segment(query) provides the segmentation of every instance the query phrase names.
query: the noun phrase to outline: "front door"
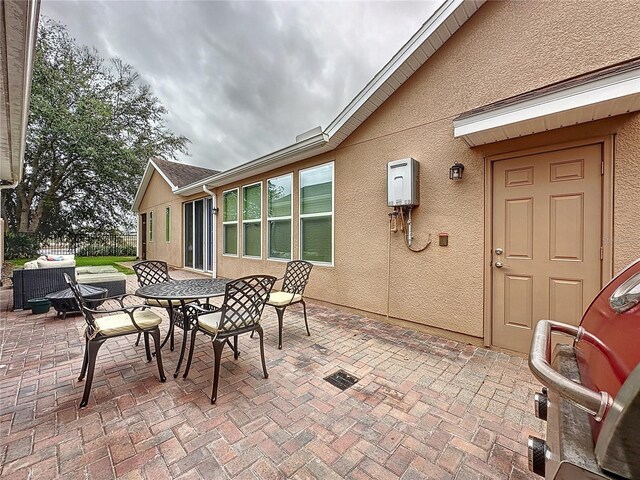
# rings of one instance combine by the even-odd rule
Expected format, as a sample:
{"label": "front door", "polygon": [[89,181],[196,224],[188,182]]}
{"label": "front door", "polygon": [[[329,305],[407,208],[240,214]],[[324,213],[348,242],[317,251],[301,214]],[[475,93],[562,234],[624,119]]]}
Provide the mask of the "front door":
{"label": "front door", "polygon": [[493,169],[492,254],[492,343],[497,346],[528,353],[534,326],[539,319],[550,319],[577,325],[584,311],[601,288],[602,145],[595,144],[491,162]]}
{"label": "front door", "polygon": [[141,216],[141,260],[147,260],[147,213],[142,213]]}

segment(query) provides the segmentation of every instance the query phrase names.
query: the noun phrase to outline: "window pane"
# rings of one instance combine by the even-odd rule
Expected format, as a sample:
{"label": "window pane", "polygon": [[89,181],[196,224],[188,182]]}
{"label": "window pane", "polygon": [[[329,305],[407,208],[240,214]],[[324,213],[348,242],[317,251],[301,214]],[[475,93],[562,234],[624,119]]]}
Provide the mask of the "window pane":
{"label": "window pane", "polygon": [[291,216],[292,192],[292,176],[287,176],[275,179],[268,180],[268,217],[274,217]]}
{"label": "window pane", "polygon": [[332,174],[333,164],[328,164],[309,170],[300,172],[300,186],[301,214],[323,213],[332,211]]}
{"label": "window pane", "polygon": [[302,260],[331,263],[332,259],[332,218],[330,217],[323,217],[301,218]]}
{"label": "window pane", "polygon": [[226,254],[237,255],[237,224],[229,224],[227,225],[223,225],[223,252]]}
{"label": "window pane", "polygon": [[269,258],[287,259],[291,259],[291,220],[281,220],[273,221],[269,221]]}
{"label": "window pane", "polygon": [[261,256],[261,226],[259,222],[257,223],[245,223],[243,226],[243,255],[248,256],[253,256],[257,257]]}
{"label": "window pane", "polygon": [[223,222],[232,221],[237,221],[238,217],[238,194],[237,190],[233,190],[224,193],[223,198]]}
{"label": "window pane", "polygon": [[253,220],[261,218],[261,183],[247,187],[243,187],[243,220]]}
{"label": "window pane", "polygon": [[165,211],[165,238],[166,242],[170,242],[170,226],[171,224],[170,209],[168,206]]}

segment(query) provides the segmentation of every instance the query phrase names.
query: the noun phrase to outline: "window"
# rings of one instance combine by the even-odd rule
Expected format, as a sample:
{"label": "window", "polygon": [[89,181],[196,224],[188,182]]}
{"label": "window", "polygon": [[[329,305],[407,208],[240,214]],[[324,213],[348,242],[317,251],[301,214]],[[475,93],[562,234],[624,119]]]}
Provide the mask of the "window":
{"label": "window", "polygon": [[268,258],[279,260],[291,260],[292,256],[292,174],[286,175],[268,180],[267,214],[268,226]]}
{"label": "window", "polygon": [[171,211],[170,207],[166,207],[165,212],[165,240],[168,244],[170,242],[171,218]]}
{"label": "window", "polygon": [[300,258],[308,261],[333,265],[333,201],[334,165],[332,161],[326,164],[300,171],[299,177],[300,237]]}
{"label": "window", "polygon": [[243,195],[243,215],[242,219],[243,227],[243,256],[260,258],[262,243],[261,239],[262,203],[262,182],[242,187]]}
{"label": "window", "polygon": [[223,193],[223,254],[228,255],[237,255],[238,225],[238,189],[234,189],[224,192]]}
{"label": "window", "polygon": [[153,211],[150,211],[149,214],[149,242],[153,242]]}

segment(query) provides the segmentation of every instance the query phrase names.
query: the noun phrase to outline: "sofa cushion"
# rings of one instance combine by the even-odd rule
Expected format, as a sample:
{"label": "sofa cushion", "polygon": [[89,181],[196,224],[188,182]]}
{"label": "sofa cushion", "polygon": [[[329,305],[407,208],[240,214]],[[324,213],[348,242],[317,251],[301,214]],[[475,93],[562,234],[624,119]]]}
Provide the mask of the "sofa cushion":
{"label": "sofa cushion", "polygon": [[76,268],[76,274],[80,275],[81,274],[91,274],[114,273],[118,273],[118,271],[115,267],[108,265],[103,266],[92,266],[80,267]]}
{"label": "sofa cushion", "polygon": [[101,283],[108,282],[126,281],[126,275],[122,273],[116,272],[117,273],[83,274],[77,274],[76,278],[78,283],[87,284]]}
{"label": "sofa cushion", "polygon": [[43,255],[39,257],[36,261],[38,265],[38,268],[52,268],[71,267],[75,267],[76,264],[74,255],[67,255],[51,256],[51,258],[60,258],[60,260],[48,260],[48,257]]}
{"label": "sofa cushion", "polygon": [[23,268],[27,270],[33,269],[37,269],[38,267],[38,262],[35,260],[31,261],[29,261],[24,264]]}

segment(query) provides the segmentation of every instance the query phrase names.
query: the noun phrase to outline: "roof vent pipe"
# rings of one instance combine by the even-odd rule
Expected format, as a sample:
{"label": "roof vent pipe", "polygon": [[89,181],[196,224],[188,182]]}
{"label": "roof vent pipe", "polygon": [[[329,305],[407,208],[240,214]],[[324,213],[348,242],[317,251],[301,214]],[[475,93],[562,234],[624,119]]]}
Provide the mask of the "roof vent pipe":
{"label": "roof vent pipe", "polygon": [[317,126],[317,127],[302,133],[296,136],[296,142],[300,142],[308,139],[318,135],[322,133],[322,128],[321,126]]}

